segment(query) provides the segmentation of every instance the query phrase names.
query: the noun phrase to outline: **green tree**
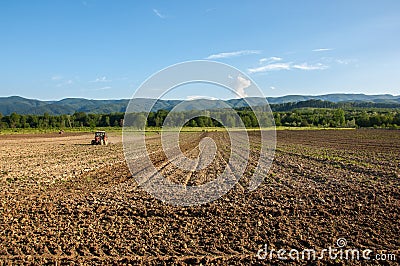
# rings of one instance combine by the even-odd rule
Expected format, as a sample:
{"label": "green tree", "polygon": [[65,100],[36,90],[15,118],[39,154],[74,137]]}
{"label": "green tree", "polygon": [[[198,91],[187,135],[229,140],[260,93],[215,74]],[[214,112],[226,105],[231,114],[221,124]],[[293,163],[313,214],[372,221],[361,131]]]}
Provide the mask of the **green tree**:
{"label": "green tree", "polygon": [[282,125],[281,121],[281,117],[280,113],[276,113],[274,120],[275,118],[275,125],[277,126],[281,126]]}
{"label": "green tree", "polygon": [[198,126],[195,120],[196,119],[191,119],[190,121],[189,119],[188,126],[191,127],[197,127]]}
{"label": "green tree", "polygon": [[242,117],[242,120],[245,127],[248,128],[252,127],[252,122],[249,116],[245,115],[247,116]]}
{"label": "green tree", "polygon": [[334,116],[334,121],[336,122],[337,126],[344,126],[345,122],[345,113],[343,109],[337,109],[336,111],[335,109]]}
{"label": "green tree", "polygon": [[347,121],[346,126],[346,127],[351,128],[355,128],[356,126],[355,118],[352,119]]}
{"label": "green tree", "polygon": [[73,120],[74,120],[76,125],[79,126],[87,126],[89,125],[88,121],[88,117],[86,113],[82,112],[75,112],[73,115]]}
{"label": "green tree", "polygon": [[400,112],[396,112],[398,113],[394,116],[393,120],[393,124],[397,124],[396,125],[400,126]]}
{"label": "green tree", "polygon": [[110,120],[110,118],[107,114],[104,119],[104,126],[108,126],[107,127],[111,125]]}
{"label": "green tree", "polygon": [[370,123],[368,114],[366,112],[362,112],[362,113],[358,118],[357,120],[356,118],[356,124],[360,127],[370,127],[371,125]]}
{"label": "green tree", "polygon": [[140,114],[136,114],[134,119],[133,126],[134,127],[138,129],[144,129],[146,125],[146,116],[142,113],[138,113]]}
{"label": "green tree", "polygon": [[231,114],[227,114],[227,115],[224,120],[225,120],[224,123],[226,127],[231,128],[236,127],[236,122],[235,117]]}
{"label": "green tree", "polygon": [[201,116],[194,119],[196,120],[198,126],[201,127],[205,127],[205,124],[204,117]]}
{"label": "green tree", "polygon": [[305,119],[304,118],[301,122],[300,126],[303,127],[309,127],[310,126],[307,120]]}
{"label": "green tree", "polygon": [[10,119],[10,127],[13,128],[20,128],[21,126],[20,122],[21,116],[18,114],[14,112],[10,115],[9,121]]}

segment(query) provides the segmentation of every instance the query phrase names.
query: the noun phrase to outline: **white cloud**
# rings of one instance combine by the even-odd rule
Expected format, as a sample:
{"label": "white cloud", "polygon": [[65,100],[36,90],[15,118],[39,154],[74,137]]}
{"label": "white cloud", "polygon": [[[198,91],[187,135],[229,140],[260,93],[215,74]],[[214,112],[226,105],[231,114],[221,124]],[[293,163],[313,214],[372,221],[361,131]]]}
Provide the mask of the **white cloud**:
{"label": "white cloud", "polygon": [[292,66],[292,68],[296,69],[305,70],[322,70],[327,68],[327,66],[320,63],[313,65],[309,65],[306,63],[302,63],[304,64],[297,64]]}
{"label": "white cloud", "polygon": [[271,60],[276,61],[280,61],[283,59],[279,57],[270,57]]}
{"label": "white cloud", "polygon": [[268,61],[268,58],[262,58],[259,60],[259,64],[260,64],[264,63]]}
{"label": "white cloud", "polygon": [[291,63],[272,63],[274,64],[270,64],[263,66],[255,68],[249,68],[248,71],[250,73],[257,73],[269,71],[276,70],[290,70],[291,68]]}
{"label": "white cloud", "polygon": [[164,19],[166,18],[166,16],[160,13],[157,9],[153,9],[153,11],[159,18]]}
{"label": "white cloud", "polygon": [[186,100],[190,101],[193,100],[204,99],[213,100],[217,100],[217,98],[213,97],[205,96],[195,95],[191,95],[193,96],[188,96],[187,95]]}
{"label": "white cloud", "polygon": [[241,76],[238,76],[236,80],[235,88],[236,92],[240,98],[243,98],[249,96],[245,93],[245,89],[249,87],[251,85],[251,81]]}
{"label": "white cloud", "polygon": [[303,70],[321,70],[326,69],[329,67],[320,63],[314,65],[310,65],[306,63],[299,64],[287,63],[272,63],[267,65],[259,67],[254,68],[250,68],[249,67],[248,72],[252,74],[255,73],[260,73],[269,71],[280,70],[290,70],[294,69]]}
{"label": "white cloud", "polygon": [[230,52],[226,52],[215,54],[213,54],[205,58],[206,59],[215,59],[228,58],[240,56],[255,54],[258,54],[262,52],[258,50],[241,50],[239,51]]}
{"label": "white cloud", "polygon": [[277,88],[273,86],[270,86],[271,91],[272,90],[275,90]]}
{"label": "white cloud", "polygon": [[330,51],[334,49],[331,48],[320,48],[312,50],[313,52],[317,52]]}
{"label": "white cloud", "polygon": [[273,57],[266,58],[262,58],[259,60],[259,64],[269,63],[272,62],[281,61],[282,59],[283,58],[273,56]]}
{"label": "white cloud", "polygon": [[94,80],[89,82],[99,83],[97,82],[111,82],[111,80],[107,79],[106,76],[102,76],[102,77],[97,78]]}

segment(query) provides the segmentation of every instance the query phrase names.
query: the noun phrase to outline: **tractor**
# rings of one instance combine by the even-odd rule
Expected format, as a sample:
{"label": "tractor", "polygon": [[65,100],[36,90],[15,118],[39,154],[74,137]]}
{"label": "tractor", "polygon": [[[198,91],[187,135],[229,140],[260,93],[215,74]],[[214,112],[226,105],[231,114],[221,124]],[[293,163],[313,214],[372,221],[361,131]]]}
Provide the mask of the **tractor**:
{"label": "tractor", "polygon": [[108,145],[108,140],[107,135],[105,131],[98,131],[96,132],[95,133],[95,138],[91,142],[92,145]]}

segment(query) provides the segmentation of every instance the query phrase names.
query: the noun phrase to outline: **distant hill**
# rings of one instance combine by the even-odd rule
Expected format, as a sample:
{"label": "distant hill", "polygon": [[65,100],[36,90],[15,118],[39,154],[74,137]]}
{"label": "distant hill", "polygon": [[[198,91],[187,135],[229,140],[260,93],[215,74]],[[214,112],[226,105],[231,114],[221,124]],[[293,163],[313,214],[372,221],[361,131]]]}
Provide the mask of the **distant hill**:
{"label": "distant hill", "polygon": [[13,112],[21,113],[25,113],[29,110],[39,108],[48,105],[46,102],[37,100],[27,99],[17,96],[10,96],[12,97],[0,98],[0,111],[3,115],[7,115]]}
{"label": "distant hill", "polygon": [[[76,112],[99,113],[125,112],[129,99],[113,100],[93,100],[78,98],[69,98],[56,101],[43,101],[25,98],[17,96],[10,97],[0,97],[0,112],[4,115],[8,115],[14,112],[21,114],[42,114],[46,113],[54,115],[65,114],[72,114]],[[298,95],[290,95],[279,97],[267,97],[269,104],[295,103],[312,100],[321,100],[335,103],[344,102],[366,102],[388,104],[400,104],[400,96],[395,96],[387,94],[377,95],[353,94],[329,94],[316,96]],[[233,99],[224,101],[220,100],[198,99],[196,100],[186,101],[179,105],[179,110],[190,110],[213,109],[224,108],[228,105],[235,108],[246,107],[248,103],[243,99]],[[156,111],[161,109],[170,110],[183,101],[179,100],[158,100],[154,106],[152,111]],[[142,98],[143,99],[135,99],[136,111],[146,110],[154,100]],[[263,99],[259,98],[245,98],[253,106],[263,105],[265,103]]]}
{"label": "distant hill", "polygon": [[297,102],[311,100],[320,100],[334,102],[336,103],[341,102],[362,102],[385,103],[400,103],[400,96],[395,96],[388,94],[371,95],[359,94],[344,94],[330,94],[313,96],[301,95],[290,95],[279,97],[269,97],[267,98],[270,104],[276,104],[292,102]]}

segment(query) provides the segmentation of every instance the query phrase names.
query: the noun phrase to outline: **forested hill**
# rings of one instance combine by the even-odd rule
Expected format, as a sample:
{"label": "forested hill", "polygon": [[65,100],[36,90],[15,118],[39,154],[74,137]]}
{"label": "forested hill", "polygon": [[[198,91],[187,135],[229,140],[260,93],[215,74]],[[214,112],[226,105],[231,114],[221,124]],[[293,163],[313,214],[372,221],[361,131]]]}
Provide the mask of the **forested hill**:
{"label": "forested hill", "polygon": [[318,100],[306,100],[308,101],[292,102],[277,104],[270,104],[272,111],[279,112],[284,111],[288,111],[305,108],[319,108],[342,109],[348,109],[365,108],[372,109],[370,108],[389,109],[394,109],[392,108],[400,109],[400,103],[380,102],[336,102],[338,103],[328,101]]}
{"label": "forested hill", "polygon": [[[51,115],[70,114],[77,112],[94,113],[101,114],[119,112],[124,112],[129,101],[128,99],[114,100],[93,100],[78,98],[69,98],[57,101],[43,101],[25,98],[17,96],[0,97],[0,113],[4,115],[8,115],[12,113],[25,114],[33,114],[40,115],[46,113]],[[329,94],[325,95],[311,96],[295,95],[291,95],[279,97],[268,97],[268,102],[275,108],[284,108],[280,110],[287,110],[291,108],[310,107],[320,107],[311,105],[319,104],[330,105],[326,102],[346,104],[352,103],[354,105],[361,107],[368,105],[368,107],[387,108],[397,108],[400,103],[400,96],[395,96],[386,94],[378,95],[350,94]],[[216,109],[224,107],[228,104],[234,108],[239,108],[247,106],[245,99],[233,99],[225,101],[217,100],[198,99],[185,103],[185,110],[202,110],[204,105],[209,109]],[[182,101],[178,100],[158,100],[152,111],[165,110],[170,110]],[[139,111],[145,110],[153,100],[148,99],[135,99],[136,110]],[[252,98],[248,98],[247,101],[253,106],[262,105],[265,103],[262,99]],[[311,100],[321,100],[314,102]]]}

